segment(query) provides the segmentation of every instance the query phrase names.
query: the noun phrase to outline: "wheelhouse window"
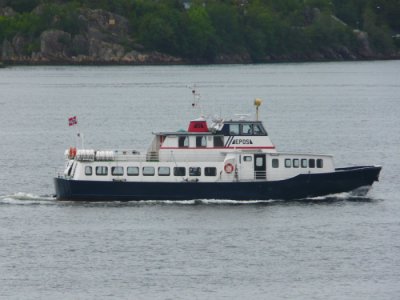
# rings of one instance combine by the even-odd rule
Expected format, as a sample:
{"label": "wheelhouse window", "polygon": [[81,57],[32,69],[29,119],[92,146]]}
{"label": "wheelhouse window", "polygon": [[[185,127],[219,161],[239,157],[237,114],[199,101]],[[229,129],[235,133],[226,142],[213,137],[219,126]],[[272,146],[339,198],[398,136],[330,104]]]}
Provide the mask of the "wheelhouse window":
{"label": "wheelhouse window", "polygon": [[206,167],[205,166],[204,171],[205,176],[216,176],[217,174],[217,169],[214,167]]}
{"label": "wheelhouse window", "polygon": [[287,168],[291,168],[291,164],[292,160],[290,159],[285,159],[285,167]]}
{"label": "wheelhouse window", "polygon": [[263,127],[259,124],[254,124],[253,127],[253,131],[254,133],[252,134],[257,135],[267,135]]}
{"label": "wheelhouse window", "polygon": [[260,122],[254,123],[243,121],[241,122],[231,122],[233,123],[224,124],[223,128],[219,131],[218,132],[219,134],[228,135],[240,135],[244,136],[261,135],[267,135],[267,133],[264,128],[262,124]]}
{"label": "wheelhouse window", "polygon": [[187,136],[179,136],[178,141],[178,147],[181,148],[185,148],[189,147],[189,137]]}
{"label": "wheelhouse window", "polygon": [[253,135],[253,124],[242,124],[242,129],[241,131],[242,135]]}
{"label": "wheelhouse window", "polygon": [[158,175],[161,176],[169,176],[170,174],[170,168],[168,167],[159,167],[158,170]]}
{"label": "wheelhouse window", "polygon": [[139,174],[139,167],[136,167],[131,166],[127,167],[127,175],[130,176],[138,176]]}
{"label": "wheelhouse window", "polygon": [[153,167],[143,167],[143,176],[154,176],[155,174],[155,168]]}
{"label": "wheelhouse window", "polygon": [[315,159],[309,159],[309,168],[315,168]]}
{"label": "wheelhouse window", "polygon": [[199,167],[189,167],[189,176],[201,176],[201,168]]}
{"label": "wheelhouse window", "polygon": [[299,168],[299,159],[293,159],[293,167],[295,168]]}
{"label": "wheelhouse window", "polygon": [[321,159],[317,159],[317,168],[323,168],[323,160]]}
{"label": "wheelhouse window", "polygon": [[207,140],[206,136],[197,136],[196,139],[196,147],[200,147],[200,148],[208,146],[207,145]]}
{"label": "wheelhouse window", "polygon": [[252,156],[244,156],[243,159],[245,162],[251,162],[252,160]]}
{"label": "wheelhouse window", "polygon": [[124,174],[124,170],[122,166],[116,166],[111,168],[111,172],[113,176],[122,176]]}
{"label": "wheelhouse window", "polygon": [[307,161],[308,163],[307,159],[301,159],[301,167],[303,168],[307,168],[308,166],[308,165]]}
{"label": "wheelhouse window", "polygon": [[223,147],[224,145],[224,137],[222,136],[214,136],[214,147]]}
{"label": "wheelhouse window", "polygon": [[92,167],[90,166],[86,166],[85,169],[85,175],[87,176],[91,176],[92,174]]}
{"label": "wheelhouse window", "polygon": [[275,168],[279,168],[279,159],[275,158],[273,159],[272,160],[272,167]]}
{"label": "wheelhouse window", "polygon": [[239,126],[240,128],[239,124],[230,124],[229,127],[229,131],[230,135],[239,135],[240,133]]}
{"label": "wheelhouse window", "polygon": [[100,176],[104,176],[108,175],[108,167],[104,166],[97,166],[96,169],[96,175]]}
{"label": "wheelhouse window", "polygon": [[174,176],[186,176],[186,168],[184,167],[174,167],[173,172],[174,172]]}

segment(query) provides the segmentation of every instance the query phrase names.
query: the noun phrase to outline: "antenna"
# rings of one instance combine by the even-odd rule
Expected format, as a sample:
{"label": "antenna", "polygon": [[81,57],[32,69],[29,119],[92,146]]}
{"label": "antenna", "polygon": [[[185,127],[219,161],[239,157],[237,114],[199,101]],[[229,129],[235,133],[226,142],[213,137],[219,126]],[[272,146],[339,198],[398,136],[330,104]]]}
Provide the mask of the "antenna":
{"label": "antenna", "polygon": [[191,86],[188,87],[192,90],[193,101],[192,102],[192,106],[193,108],[197,108],[198,107],[200,111],[200,116],[204,115],[203,114],[202,109],[200,104],[200,100],[201,96],[197,89],[196,85],[195,84]]}
{"label": "antenna", "polygon": [[254,103],[254,104],[256,107],[256,119],[258,122],[259,118],[259,108],[261,105],[263,101],[263,100],[259,98],[255,98]]}

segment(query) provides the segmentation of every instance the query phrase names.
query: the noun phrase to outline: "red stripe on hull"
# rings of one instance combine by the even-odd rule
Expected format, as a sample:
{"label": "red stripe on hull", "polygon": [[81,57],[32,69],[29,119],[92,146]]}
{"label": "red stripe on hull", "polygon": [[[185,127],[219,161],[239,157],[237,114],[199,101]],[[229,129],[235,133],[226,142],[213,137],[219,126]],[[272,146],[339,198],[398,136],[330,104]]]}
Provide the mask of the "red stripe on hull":
{"label": "red stripe on hull", "polygon": [[225,149],[275,149],[275,146],[267,146],[263,147],[255,146],[250,146],[248,147],[223,147],[205,148],[207,147],[201,148],[188,148],[170,147],[161,147],[160,150],[172,150],[170,149],[177,150],[206,150]]}

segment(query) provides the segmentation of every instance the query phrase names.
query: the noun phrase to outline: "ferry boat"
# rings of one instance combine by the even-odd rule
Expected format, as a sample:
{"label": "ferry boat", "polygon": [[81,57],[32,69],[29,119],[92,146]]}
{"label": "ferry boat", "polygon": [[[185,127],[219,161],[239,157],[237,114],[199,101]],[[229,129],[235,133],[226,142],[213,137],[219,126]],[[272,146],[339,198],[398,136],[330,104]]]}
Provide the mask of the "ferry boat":
{"label": "ferry boat", "polygon": [[353,191],[361,191],[365,194],[379,176],[382,166],[358,166],[335,168],[333,157],[329,155],[278,152],[262,123],[258,118],[258,109],[261,103],[261,99],[256,99],[257,119],[248,121],[243,116],[232,120],[214,120],[210,125],[204,117],[190,121],[187,131],[169,131],[153,133],[153,139],[148,149],[141,152],[133,149],[113,150],[102,150],[69,148],[65,153],[66,159],[65,170],[54,179],[56,198],[60,200],[101,201],[178,200],[208,199],[235,200],[303,199]]}

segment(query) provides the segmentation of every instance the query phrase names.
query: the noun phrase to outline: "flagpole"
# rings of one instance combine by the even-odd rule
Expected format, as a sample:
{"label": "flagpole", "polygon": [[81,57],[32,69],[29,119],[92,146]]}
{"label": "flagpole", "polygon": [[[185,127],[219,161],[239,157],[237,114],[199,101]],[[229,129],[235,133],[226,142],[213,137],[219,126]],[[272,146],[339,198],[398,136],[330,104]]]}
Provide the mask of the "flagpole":
{"label": "flagpole", "polygon": [[79,146],[79,130],[77,124],[75,124],[74,128],[75,126],[76,136],[76,140],[75,144],[76,146],[74,147],[78,148]]}
{"label": "flagpole", "polygon": [[83,133],[80,132],[78,123],[76,124],[77,132],[77,137],[80,138],[81,142],[81,149],[84,149],[84,140]]}
{"label": "flagpole", "polygon": [[[84,141],[83,132],[81,135],[79,128],[77,118],[77,116],[75,116],[68,118],[69,127],[70,126],[75,126],[76,124],[76,138],[79,139],[80,137],[81,141],[81,146],[83,150],[84,148]],[[78,139],[76,142],[76,147],[78,147],[79,141]]]}
{"label": "flagpole", "polygon": [[84,134],[82,133],[80,133],[81,141],[82,149],[86,149],[84,147]]}

